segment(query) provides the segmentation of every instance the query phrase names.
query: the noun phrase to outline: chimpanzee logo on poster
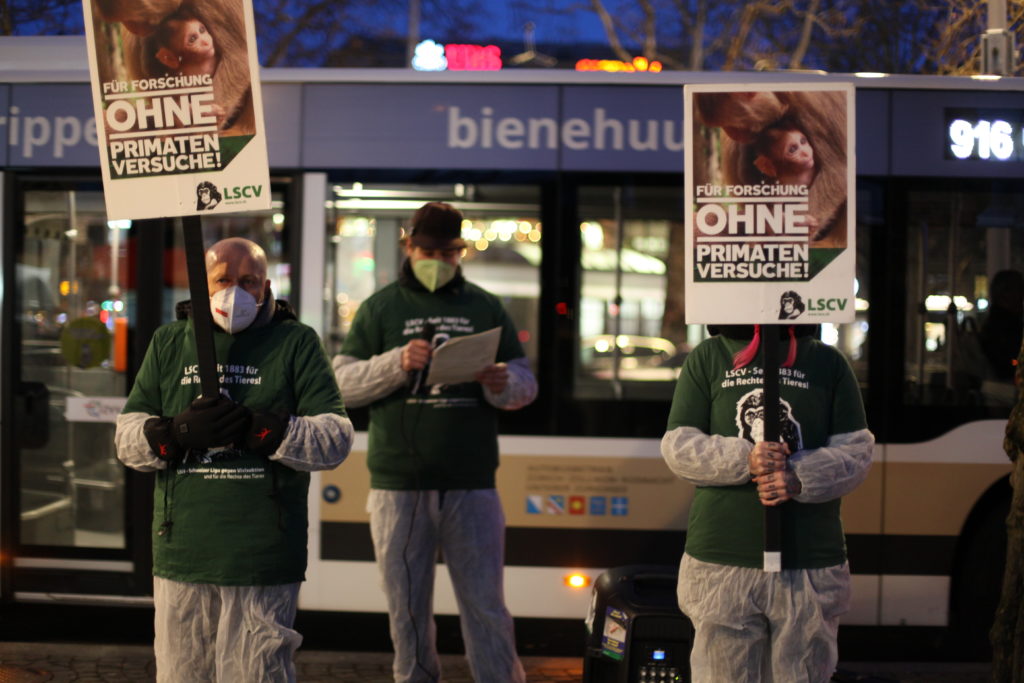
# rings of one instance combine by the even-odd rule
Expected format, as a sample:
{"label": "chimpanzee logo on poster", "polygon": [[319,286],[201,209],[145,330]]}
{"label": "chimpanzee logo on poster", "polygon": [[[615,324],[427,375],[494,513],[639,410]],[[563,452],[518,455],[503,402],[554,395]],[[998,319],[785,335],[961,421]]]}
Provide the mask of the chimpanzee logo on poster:
{"label": "chimpanzee logo on poster", "polygon": [[805,312],[806,307],[800,294],[792,290],[788,290],[780,296],[780,307],[779,320],[794,320],[799,318]]}
{"label": "chimpanzee logo on poster", "polygon": [[211,210],[218,206],[223,198],[216,185],[208,181],[203,181],[197,185],[196,191],[197,199],[196,211]]}

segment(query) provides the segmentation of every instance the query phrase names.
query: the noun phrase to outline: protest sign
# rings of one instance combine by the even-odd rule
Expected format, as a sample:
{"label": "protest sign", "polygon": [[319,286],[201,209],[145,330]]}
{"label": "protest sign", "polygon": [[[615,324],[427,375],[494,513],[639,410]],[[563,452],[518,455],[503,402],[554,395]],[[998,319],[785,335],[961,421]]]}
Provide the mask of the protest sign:
{"label": "protest sign", "polygon": [[271,200],[253,15],[250,0],[170,0],[164,3],[143,3],[136,0],[83,0],[92,90],[108,219],[131,219],[268,209]]}
{"label": "protest sign", "polygon": [[782,85],[690,85],[684,87],[686,246],[686,319],[688,323],[735,324],[767,324],[791,321],[807,324],[852,322],[854,318],[855,240],[854,202],[850,197],[855,188],[853,98],[853,85],[786,84]]}

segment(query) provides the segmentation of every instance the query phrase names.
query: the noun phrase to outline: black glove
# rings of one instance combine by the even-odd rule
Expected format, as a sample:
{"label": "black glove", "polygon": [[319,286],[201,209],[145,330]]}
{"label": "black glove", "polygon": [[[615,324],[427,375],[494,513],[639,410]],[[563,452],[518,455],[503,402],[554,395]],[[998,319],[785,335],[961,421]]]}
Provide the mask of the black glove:
{"label": "black glove", "polygon": [[202,450],[231,444],[241,438],[249,423],[251,412],[243,406],[221,395],[214,397],[202,397],[194,400],[188,408],[173,418],[173,434],[181,448]]}
{"label": "black glove", "polygon": [[149,419],[144,423],[143,432],[153,452],[159,459],[173,463],[181,460],[185,452],[174,436],[172,418],[154,417]]}
{"label": "black glove", "polygon": [[258,456],[266,457],[274,454],[284,438],[290,419],[289,414],[284,412],[275,412],[253,411],[250,425],[243,435],[240,445],[246,450]]}

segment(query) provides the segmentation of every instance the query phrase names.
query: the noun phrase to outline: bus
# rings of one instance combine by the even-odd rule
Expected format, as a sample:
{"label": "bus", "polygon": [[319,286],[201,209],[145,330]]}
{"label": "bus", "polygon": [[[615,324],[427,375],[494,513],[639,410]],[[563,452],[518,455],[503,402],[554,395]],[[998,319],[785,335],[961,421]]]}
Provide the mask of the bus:
{"label": "bus", "polygon": [[[922,633],[938,647],[981,658],[1000,588],[1010,490],[1002,433],[1016,395],[1009,358],[987,360],[1000,273],[1024,273],[1024,83],[1021,79],[805,73],[580,73],[552,70],[434,73],[381,69],[267,69],[261,72],[272,186],[272,210],[203,217],[205,240],[244,235],[267,248],[274,290],[320,333],[328,355],[337,353],[361,301],[397,276],[403,225],[423,201],[448,201],[464,212],[465,276],[501,297],[514,320],[541,387],[535,404],[501,417],[499,488],[507,516],[506,594],[525,643],[536,632],[578,633],[591,601],[588,585],[608,567],[679,562],[693,488],[670,474],[658,453],[675,380],[688,351],[709,334],[703,326],[686,323],[683,300],[683,86],[690,83],[852,83],[856,90],[856,322],[822,326],[820,338],[842,350],[854,367],[877,443],[870,477],[842,505],[855,597],[843,628]],[[177,220],[111,221],[105,216],[83,38],[0,38],[0,129],[2,324],[0,328],[0,600],[13,605],[151,605],[151,477],[121,467],[113,451],[113,426],[153,332],[188,295],[183,241]],[[336,471],[314,474],[310,491],[310,557],[299,613],[352,616],[385,614],[367,526],[366,410],[350,411],[358,432],[352,456]],[[458,612],[447,575],[440,571],[434,605],[441,616]],[[1002,344],[1020,347],[1020,324]]]}

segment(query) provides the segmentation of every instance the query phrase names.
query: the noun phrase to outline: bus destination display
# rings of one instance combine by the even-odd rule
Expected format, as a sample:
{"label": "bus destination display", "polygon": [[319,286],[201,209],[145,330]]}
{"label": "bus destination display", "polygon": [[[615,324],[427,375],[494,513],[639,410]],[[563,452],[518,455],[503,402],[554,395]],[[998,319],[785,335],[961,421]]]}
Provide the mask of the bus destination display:
{"label": "bus destination display", "polygon": [[945,118],[947,135],[945,157],[951,160],[971,159],[989,161],[1017,161],[1024,160],[1024,110],[947,109]]}

